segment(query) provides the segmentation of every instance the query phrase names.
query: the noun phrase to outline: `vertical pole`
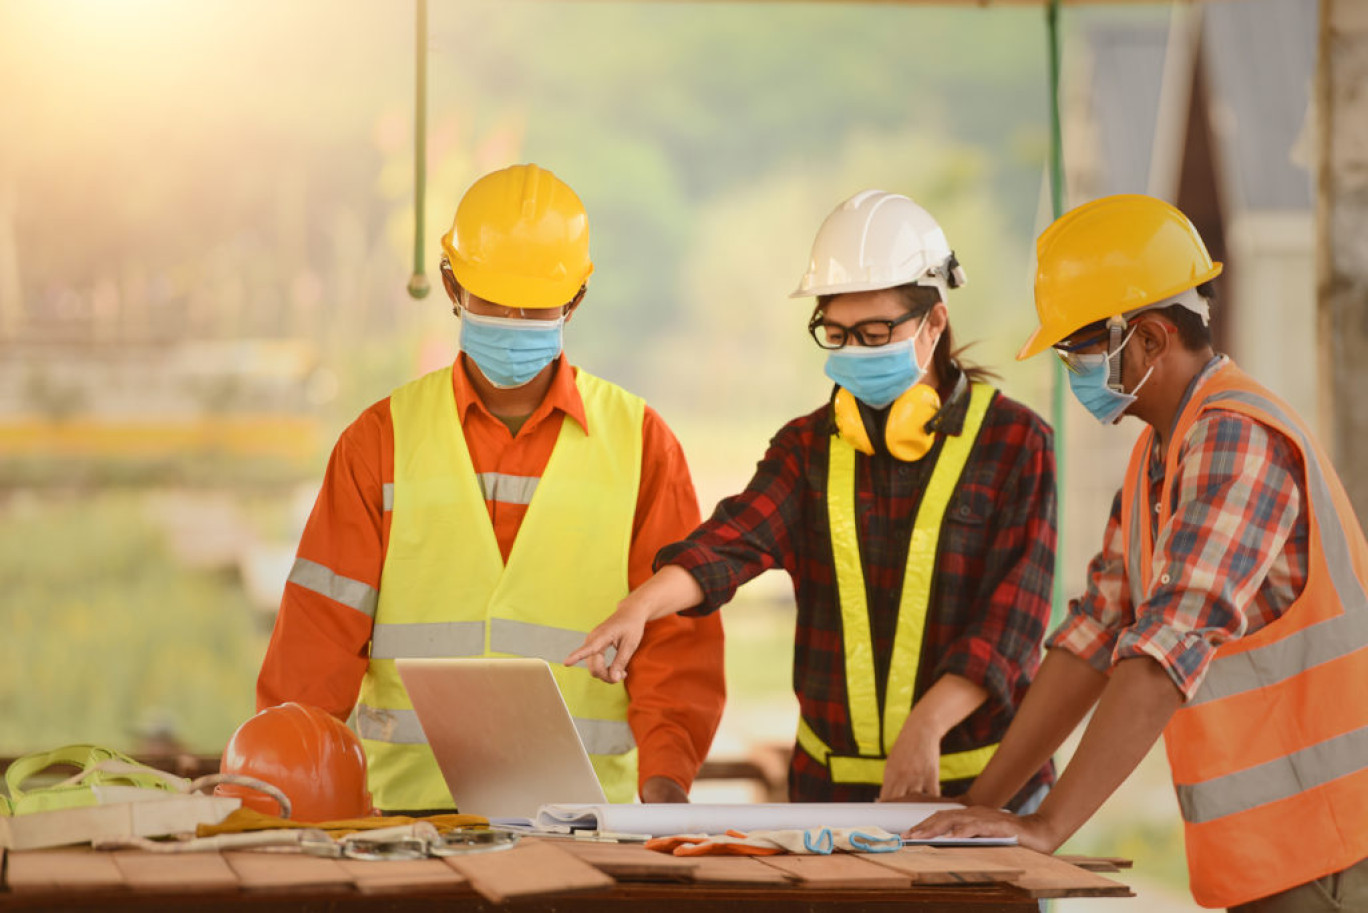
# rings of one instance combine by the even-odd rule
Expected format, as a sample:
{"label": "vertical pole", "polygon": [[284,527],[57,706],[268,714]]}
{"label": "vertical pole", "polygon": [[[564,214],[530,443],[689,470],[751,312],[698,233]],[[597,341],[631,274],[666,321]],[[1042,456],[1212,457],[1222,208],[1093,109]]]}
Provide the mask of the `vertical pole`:
{"label": "vertical pole", "polygon": [[[1061,622],[1067,605],[1061,569],[1065,552],[1065,487],[1067,478],[1065,393],[1066,379],[1062,365],[1058,359],[1050,358],[1053,368],[1051,419],[1054,431],[1057,490],[1056,528],[1057,532],[1055,569],[1052,593],[1052,624]],[[1063,214],[1065,203],[1064,171],[1060,103],[1060,71],[1059,0],[1049,0],[1047,11],[1047,27],[1049,60],[1050,160],[1050,181],[1053,218],[1057,219]]]}
{"label": "vertical pole", "polygon": [[1358,0],[1321,0],[1317,105],[1319,125],[1317,276],[1321,417],[1321,439],[1329,443],[1330,454],[1361,526],[1368,522],[1368,398],[1368,293],[1368,193],[1368,94],[1362,89],[1368,79],[1368,6]]}
{"label": "vertical pole", "polygon": [[410,296],[416,299],[423,299],[430,292],[430,285],[425,275],[424,247],[425,243],[426,126],[427,96],[427,0],[416,0],[416,79],[414,161],[415,183],[414,211],[415,215],[413,272],[407,286]]}

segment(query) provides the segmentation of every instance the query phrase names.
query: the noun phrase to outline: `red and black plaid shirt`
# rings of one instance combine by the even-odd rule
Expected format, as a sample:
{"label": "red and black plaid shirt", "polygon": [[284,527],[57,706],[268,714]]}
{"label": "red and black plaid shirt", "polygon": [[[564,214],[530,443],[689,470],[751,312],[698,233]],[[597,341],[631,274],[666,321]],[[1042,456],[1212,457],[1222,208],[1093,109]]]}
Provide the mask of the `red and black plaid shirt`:
{"label": "red and black plaid shirt", "polygon": [[[990,698],[944,738],[941,751],[951,754],[1000,741],[1035,672],[1049,619],[1055,543],[1055,486],[1052,432],[1033,411],[999,394],[992,401],[942,525],[914,701],[945,673],[955,673],[985,688]],[[705,615],[729,601],[740,585],[770,568],[784,568],[793,579],[798,611],[793,682],[803,717],[835,754],[857,754],[848,711],[839,598],[835,578],[825,495],[832,424],[825,406],[782,427],[744,491],[719,503],[713,515],[684,541],[663,548],[655,565],[676,564],[689,571],[705,592],[705,602],[691,612]],[[926,457],[910,464],[885,455],[857,456],[858,526],[880,700],[886,687],[910,534],[923,492],[941,449],[940,439]],[[879,786],[831,783],[826,767],[798,749],[790,766],[790,798],[794,801],[873,801]],[[942,430],[951,435],[961,431],[969,397],[962,396],[946,410]],[[1018,799],[1054,778],[1050,767],[1039,771]],[[942,784],[946,795],[962,794],[970,781]]]}

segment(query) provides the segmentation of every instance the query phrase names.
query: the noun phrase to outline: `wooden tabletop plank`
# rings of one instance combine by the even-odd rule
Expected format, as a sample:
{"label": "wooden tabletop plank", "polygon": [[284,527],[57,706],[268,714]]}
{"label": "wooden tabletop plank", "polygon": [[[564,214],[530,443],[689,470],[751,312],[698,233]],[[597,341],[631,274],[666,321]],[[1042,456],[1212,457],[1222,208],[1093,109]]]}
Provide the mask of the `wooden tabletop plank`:
{"label": "wooden tabletop plank", "polygon": [[927,846],[909,846],[892,853],[867,854],[868,861],[911,875],[915,884],[927,885],[982,884],[997,882],[1009,882],[1025,873],[1020,866],[1014,867],[984,859],[971,851]]}
{"label": "wooden tabletop plank", "polygon": [[793,885],[794,880],[777,868],[763,864],[754,857],[734,856],[701,856],[689,858],[698,865],[693,871],[694,882],[721,885],[766,885],[770,886]]}
{"label": "wooden tabletop plank", "polygon": [[558,894],[611,888],[615,883],[613,878],[575,856],[557,848],[547,841],[524,841],[512,849],[445,857],[445,862],[468,879],[477,892],[494,903],[500,903],[510,898],[547,894]]}
{"label": "wooden tabletop plank", "polygon": [[783,855],[755,857],[765,864],[778,869],[798,881],[801,885],[824,888],[845,887],[854,888],[887,889],[908,888],[912,886],[912,876],[867,861],[862,855],[835,854],[831,855]]}
{"label": "wooden tabletop plank", "polygon": [[218,853],[184,853],[176,854],[135,851],[119,851],[111,854],[128,887],[142,891],[170,891],[203,892],[239,890],[239,879],[223,858]]}
{"label": "wooden tabletop plank", "polygon": [[676,856],[647,849],[640,845],[571,840],[556,840],[553,845],[579,858],[620,881],[691,881],[698,866],[697,858]]}
{"label": "wooden tabletop plank", "polygon": [[9,853],[7,857],[6,882],[10,890],[17,893],[40,891],[78,891],[122,889],[126,886],[123,876],[110,854],[98,853],[87,850],[40,850]]}
{"label": "wooden tabletop plank", "polygon": [[972,853],[984,859],[1024,870],[1023,874],[1010,882],[1036,898],[1058,898],[1080,896],[1133,896],[1129,888],[1121,883],[1075,866],[1064,860],[1020,846],[973,847]]}
{"label": "wooden tabletop plank", "polygon": [[350,875],[336,860],[296,853],[236,851],[224,853],[223,857],[236,876],[244,889],[279,889],[323,888],[350,889],[354,883]]}
{"label": "wooden tabletop plank", "polygon": [[1131,869],[1134,862],[1129,858],[1118,857],[1078,855],[1056,854],[1056,858],[1093,872],[1117,872],[1123,869]]}
{"label": "wooden tabletop plank", "polygon": [[365,894],[384,893],[420,889],[435,889],[461,891],[471,889],[467,878],[439,859],[395,860],[380,861],[346,859],[338,861],[338,865],[351,877],[358,891]]}

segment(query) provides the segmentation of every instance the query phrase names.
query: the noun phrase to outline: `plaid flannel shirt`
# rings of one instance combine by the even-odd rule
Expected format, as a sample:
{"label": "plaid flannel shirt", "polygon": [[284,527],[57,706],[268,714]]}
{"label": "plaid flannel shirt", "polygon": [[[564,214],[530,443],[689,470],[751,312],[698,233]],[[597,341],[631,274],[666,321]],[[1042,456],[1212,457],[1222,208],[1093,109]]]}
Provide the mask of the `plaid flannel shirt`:
{"label": "plaid flannel shirt", "polygon": [[[1048,646],[1066,649],[1103,672],[1122,659],[1148,656],[1160,663],[1186,698],[1195,694],[1218,647],[1230,640],[1249,635],[1278,618],[1302,592],[1308,575],[1309,533],[1301,459],[1298,450],[1280,433],[1243,414],[1214,407],[1197,419],[1185,439],[1168,444],[1179,447],[1179,476],[1171,488],[1171,515],[1168,525],[1159,530],[1157,513],[1149,518],[1154,544],[1154,567],[1162,569],[1139,607],[1133,606],[1121,546],[1121,493],[1114,500],[1101,551],[1090,563],[1086,594],[1070,603],[1068,617],[1051,636]],[[1146,465],[1152,503],[1159,507],[1164,479],[1164,455],[1155,442]],[[1216,357],[1190,385],[1178,412],[1224,359]]]}
{"label": "plaid flannel shirt", "polygon": [[[1052,436],[1048,426],[1029,409],[997,393],[943,520],[914,700],[945,673],[955,673],[985,688],[989,699],[943,738],[942,752],[962,751],[1000,740],[1037,667],[1049,617],[1055,541],[1055,487]],[[835,754],[857,754],[847,704],[841,614],[834,572],[825,494],[832,423],[825,406],[782,427],[744,491],[719,503],[713,515],[684,541],[661,549],[655,564],[677,564],[690,572],[705,592],[705,602],[691,612],[710,613],[729,601],[741,584],[770,568],[783,568],[793,578],[797,607],[793,682],[803,716]],[[879,695],[885,691],[910,535],[921,497],[941,449],[941,437],[927,456],[916,462],[857,455],[856,505]],[[866,801],[877,798],[879,786],[831,783],[825,766],[796,749],[790,769],[790,797],[796,801]],[[962,430],[968,396],[947,407],[943,430],[954,435]],[[1024,796],[1053,778],[1047,765],[1020,794]],[[968,780],[944,785],[948,796],[962,793]]]}

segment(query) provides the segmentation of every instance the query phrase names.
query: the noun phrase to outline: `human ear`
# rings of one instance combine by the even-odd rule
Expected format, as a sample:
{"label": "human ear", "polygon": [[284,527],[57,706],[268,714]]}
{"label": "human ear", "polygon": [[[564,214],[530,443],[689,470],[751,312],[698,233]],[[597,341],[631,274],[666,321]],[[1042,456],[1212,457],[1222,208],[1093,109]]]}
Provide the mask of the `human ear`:
{"label": "human ear", "polygon": [[943,334],[948,324],[948,311],[944,302],[940,301],[935,304],[928,313],[926,318],[928,334],[936,338]]}
{"label": "human ear", "polygon": [[1145,367],[1155,364],[1164,356],[1173,342],[1174,328],[1164,320],[1156,318],[1139,322],[1135,329],[1135,340],[1138,344]]}
{"label": "human ear", "polygon": [[580,288],[573,300],[568,303],[564,316],[567,323],[582,302],[587,292],[587,285]]}

